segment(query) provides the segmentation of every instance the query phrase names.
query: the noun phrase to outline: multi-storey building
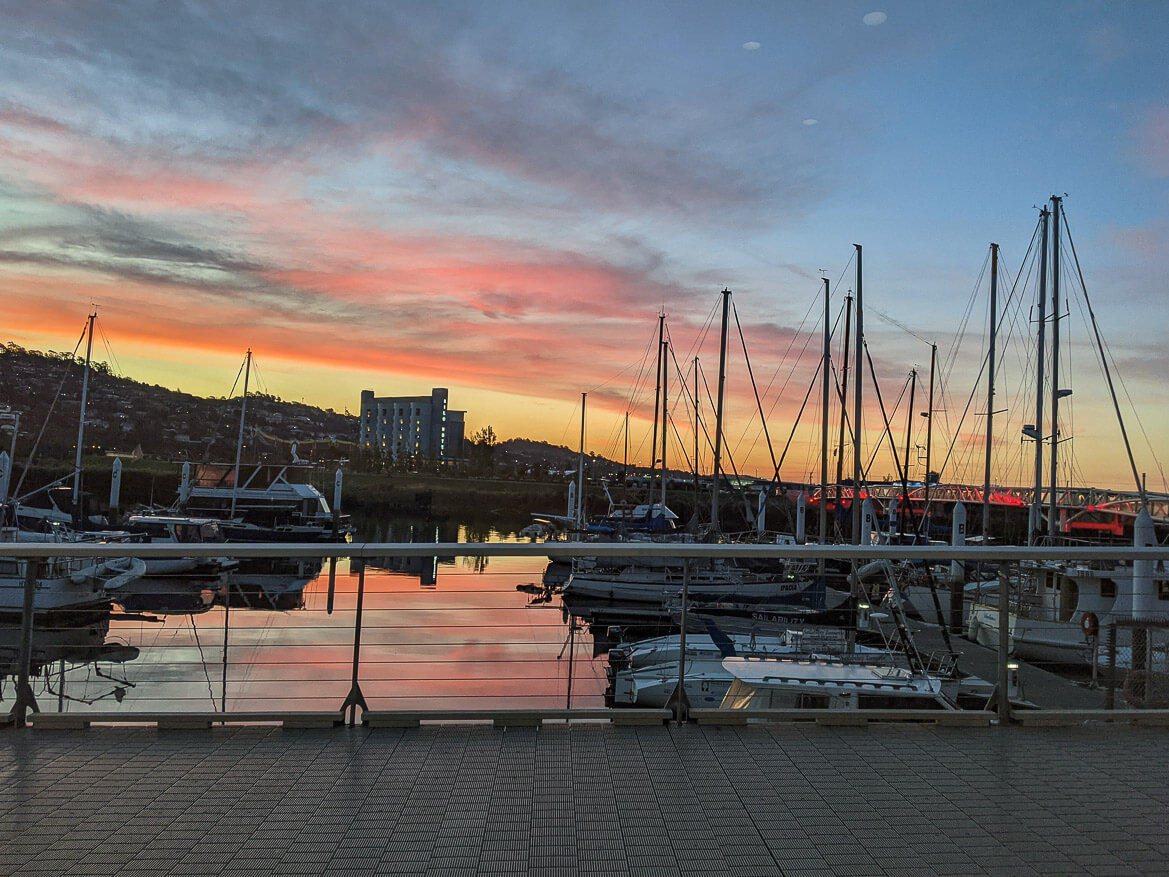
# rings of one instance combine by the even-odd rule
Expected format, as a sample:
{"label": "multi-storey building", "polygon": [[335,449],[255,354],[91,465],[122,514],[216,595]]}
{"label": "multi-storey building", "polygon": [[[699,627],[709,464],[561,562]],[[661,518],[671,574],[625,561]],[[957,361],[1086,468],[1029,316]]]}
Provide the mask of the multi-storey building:
{"label": "multi-storey building", "polygon": [[447,388],[434,388],[429,396],[395,397],[375,397],[373,390],[363,390],[361,396],[359,445],[365,449],[377,450],[395,460],[416,456],[439,460],[461,459],[463,455],[464,425],[464,411],[449,410]]}

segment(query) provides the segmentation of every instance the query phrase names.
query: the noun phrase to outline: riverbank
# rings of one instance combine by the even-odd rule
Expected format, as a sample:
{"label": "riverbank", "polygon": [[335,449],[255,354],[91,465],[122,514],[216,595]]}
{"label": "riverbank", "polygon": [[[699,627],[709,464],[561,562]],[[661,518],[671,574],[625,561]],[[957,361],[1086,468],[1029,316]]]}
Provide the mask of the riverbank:
{"label": "riverbank", "polygon": [[[533,512],[563,513],[567,509],[567,483],[464,477],[411,473],[377,474],[347,472],[343,477],[341,511],[374,515],[396,514],[438,519],[488,516],[513,519],[528,519]],[[168,506],[176,500],[181,474],[181,464],[151,459],[123,459],[117,511],[122,512],[140,506]],[[83,490],[88,496],[87,513],[110,513],[110,493],[113,459],[94,455],[83,460]],[[22,495],[41,486],[57,483],[71,488],[73,466],[64,462],[33,467],[23,478]],[[309,479],[332,504],[334,472],[317,469]],[[20,479],[22,471],[18,466],[15,478]],[[40,504],[42,500],[34,497],[33,504]]]}

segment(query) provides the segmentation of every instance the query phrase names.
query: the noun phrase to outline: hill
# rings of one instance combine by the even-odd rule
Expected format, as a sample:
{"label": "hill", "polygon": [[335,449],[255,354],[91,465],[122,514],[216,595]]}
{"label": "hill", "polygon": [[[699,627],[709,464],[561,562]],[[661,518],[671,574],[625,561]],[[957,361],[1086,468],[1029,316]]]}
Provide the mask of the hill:
{"label": "hill", "polygon": [[[233,460],[238,439],[240,398],[203,398],[115,375],[104,362],[91,363],[87,394],[86,453],[118,452],[169,459]],[[36,442],[38,460],[69,459],[75,452],[84,362],[68,353],[29,351],[11,343],[0,349],[0,405],[20,414],[20,433],[17,439],[17,456],[26,458]],[[357,417],[260,394],[248,394],[250,459],[268,456],[280,461],[291,460],[291,443],[298,442],[298,455],[305,459],[338,459],[352,456],[357,435]]]}
{"label": "hill", "polygon": [[[241,398],[205,398],[115,375],[104,361],[91,363],[87,395],[86,454],[120,453],[168,460],[233,461],[238,440]],[[68,353],[30,351],[9,342],[0,349],[0,411],[6,406],[20,415],[20,430],[16,440],[17,459],[27,459],[35,444],[37,461],[72,461],[75,451],[84,361]],[[291,462],[294,442],[297,456],[308,462],[333,463],[348,460],[351,469],[372,468],[359,452],[356,444],[359,422],[357,416],[288,401],[269,395],[248,393],[245,461]],[[499,475],[558,477],[577,467],[579,453],[566,447],[515,437],[494,445],[494,463]],[[620,466],[602,458],[590,457],[590,468],[599,476],[610,476]],[[9,450],[9,441],[0,440],[0,449]]]}

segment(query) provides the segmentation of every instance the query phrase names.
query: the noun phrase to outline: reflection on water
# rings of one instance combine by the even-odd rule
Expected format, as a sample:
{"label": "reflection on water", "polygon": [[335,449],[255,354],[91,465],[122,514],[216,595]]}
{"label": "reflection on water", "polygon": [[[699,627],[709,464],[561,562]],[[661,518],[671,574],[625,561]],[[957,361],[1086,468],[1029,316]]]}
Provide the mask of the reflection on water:
{"label": "reflection on water", "polygon": [[[110,613],[96,612],[41,613],[33,630],[31,659],[29,671],[37,708],[48,711],[65,709],[71,703],[90,705],[109,698],[120,703],[133,685],[125,680],[120,666],[139,657],[139,649],[110,633]],[[14,693],[18,675],[22,631],[20,620],[0,620],[0,683],[5,699],[9,699],[9,688]],[[71,692],[67,692],[67,678],[78,682]]]}
{"label": "reflection on water", "polygon": [[[337,562],[329,613],[329,567],[318,561],[283,561],[278,565],[245,561],[222,581],[146,582],[122,593],[110,611],[89,618],[59,619],[53,628],[36,629],[37,698],[40,709],[153,711],[338,710],[351,689],[358,585],[357,567],[344,559]],[[568,703],[571,673],[571,705],[580,707],[603,706],[604,667],[593,661],[586,633],[575,631],[571,640],[558,601],[530,602],[530,589],[539,587],[547,561],[542,558],[435,558],[379,558],[366,561],[358,681],[370,709],[561,708]],[[360,532],[358,541],[449,542],[499,540],[499,533],[472,532],[456,525],[382,521],[373,532]],[[1,632],[6,648],[3,686],[12,686],[19,640],[19,622]]]}
{"label": "reflection on water", "polygon": [[245,608],[288,611],[304,607],[304,589],[320,576],[324,563],[323,558],[293,558],[287,559],[253,558],[241,560],[238,569],[226,575],[225,587],[226,599],[229,605]]}
{"label": "reflection on water", "polygon": [[[386,520],[361,519],[356,526],[358,541],[390,543],[429,544],[460,542],[468,543],[497,541],[514,537],[514,532],[500,533],[483,524],[459,524],[448,520],[436,521],[419,521],[411,519],[394,518]],[[452,565],[460,561],[477,572],[486,572],[489,558],[483,555],[436,555],[432,556],[376,557],[366,558],[367,565],[394,572],[400,572],[419,577],[423,586],[432,587],[436,585],[440,565]]]}
{"label": "reflection on water", "polygon": [[225,585],[225,576],[212,579],[169,577],[142,577],[120,588],[116,596],[117,603],[124,611],[132,613],[150,612],[158,614],[197,614],[209,611],[218,597],[222,601]]}

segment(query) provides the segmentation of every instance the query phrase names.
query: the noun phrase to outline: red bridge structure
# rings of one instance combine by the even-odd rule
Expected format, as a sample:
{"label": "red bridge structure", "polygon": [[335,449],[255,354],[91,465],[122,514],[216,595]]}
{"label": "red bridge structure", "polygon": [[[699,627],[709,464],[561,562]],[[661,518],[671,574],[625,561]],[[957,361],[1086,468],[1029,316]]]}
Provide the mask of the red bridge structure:
{"label": "red bridge structure", "polygon": [[[1089,487],[1057,488],[1055,499],[1059,517],[1057,531],[1068,536],[1123,539],[1131,536],[1133,523],[1142,506],[1141,495],[1135,492]],[[928,501],[932,518],[949,519],[953,504],[960,503],[979,508],[984,504],[984,487],[951,483],[933,484],[927,486],[918,483],[909,485],[908,494],[911,507],[918,516],[924,512]],[[996,510],[1010,516],[1013,511],[1026,514],[1036,494],[1035,488],[992,486],[989,497],[993,522]],[[904,503],[903,486],[895,481],[864,485],[859,492],[861,499],[872,498],[880,515],[895,500],[900,506]],[[1169,494],[1147,494],[1147,509],[1159,530],[1169,528]],[[837,503],[850,506],[857,491],[852,485],[829,485],[828,507],[834,510]],[[803,488],[809,506],[818,507],[820,500],[819,485]],[[1038,500],[1045,517],[1051,508],[1051,491],[1046,488],[1039,491]]]}

